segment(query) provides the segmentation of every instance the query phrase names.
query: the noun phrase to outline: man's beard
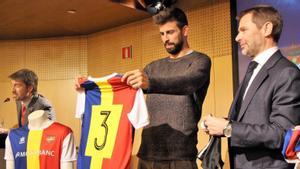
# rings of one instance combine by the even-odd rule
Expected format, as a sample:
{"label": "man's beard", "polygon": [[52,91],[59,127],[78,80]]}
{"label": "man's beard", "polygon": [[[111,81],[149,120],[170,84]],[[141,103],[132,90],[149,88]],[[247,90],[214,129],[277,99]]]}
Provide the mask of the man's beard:
{"label": "man's beard", "polygon": [[[164,44],[166,50],[169,54],[176,55],[177,54],[182,50],[183,46],[183,41],[182,40],[177,43],[173,43],[167,42]],[[174,47],[172,48],[166,48],[167,43],[168,44],[174,45]]]}

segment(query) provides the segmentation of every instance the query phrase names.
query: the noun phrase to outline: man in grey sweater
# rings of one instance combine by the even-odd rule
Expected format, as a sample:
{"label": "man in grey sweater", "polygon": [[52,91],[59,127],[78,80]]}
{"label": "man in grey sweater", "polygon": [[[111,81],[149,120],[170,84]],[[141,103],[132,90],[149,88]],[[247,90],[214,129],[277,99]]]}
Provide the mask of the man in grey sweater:
{"label": "man in grey sweater", "polygon": [[169,55],[165,58],[154,61],[146,66],[143,70],[135,70],[124,73],[122,80],[127,82],[127,84],[135,88],[142,88],[147,95],[146,101],[150,117],[150,124],[144,128],[142,135],[142,142],[138,154],[139,159],[138,169],[155,169],[159,168],[168,169],[193,169],[197,168],[196,162],[197,148],[197,133],[198,129],[197,125],[201,116],[202,110],[202,105],[205,98],[210,80],[210,72],[211,62],[208,56],[190,49],[187,39],[189,29],[187,18],[184,12],[176,7],[171,9],[165,9],[153,16],[154,22],[158,25],[162,41]]}

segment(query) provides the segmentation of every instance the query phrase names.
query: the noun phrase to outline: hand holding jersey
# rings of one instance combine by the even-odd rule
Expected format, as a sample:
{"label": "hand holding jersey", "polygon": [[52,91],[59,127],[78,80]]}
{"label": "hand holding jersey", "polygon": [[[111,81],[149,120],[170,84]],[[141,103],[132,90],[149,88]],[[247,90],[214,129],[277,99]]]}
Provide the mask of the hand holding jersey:
{"label": "hand holding jersey", "polygon": [[127,85],[129,85],[136,89],[140,88],[145,89],[147,89],[149,86],[149,81],[147,75],[142,71],[138,69],[131,71],[125,73],[122,78],[121,80],[122,82],[126,81]]}

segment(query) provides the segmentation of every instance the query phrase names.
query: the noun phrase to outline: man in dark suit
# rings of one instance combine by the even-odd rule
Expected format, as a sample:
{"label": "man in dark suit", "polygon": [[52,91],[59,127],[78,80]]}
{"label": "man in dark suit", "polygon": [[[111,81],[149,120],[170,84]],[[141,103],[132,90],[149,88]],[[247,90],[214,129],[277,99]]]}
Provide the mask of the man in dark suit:
{"label": "man in dark suit", "polygon": [[36,110],[46,110],[50,113],[49,114],[48,116],[50,120],[54,120],[55,118],[55,114],[53,110],[52,106],[48,100],[44,97],[41,95],[37,93],[38,79],[37,75],[32,71],[28,69],[22,69],[15,72],[9,76],[11,80],[13,88],[12,89],[12,94],[16,101],[18,116],[18,124],[20,128],[28,123],[28,119],[27,118],[30,113]]}
{"label": "man in dark suit", "polygon": [[283,22],[281,17],[277,10],[270,6],[257,6],[242,12],[239,17],[239,32],[235,40],[239,43],[243,54],[252,58],[252,62],[250,62],[246,75],[238,90],[231,107],[228,120],[223,118],[218,118],[210,116],[204,118],[205,130],[208,134],[216,136],[224,136],[228,137],[229,151],[231,168],[240,169],[283,169],[292,168],[294,167],[285,162],[283,157],[280,152],[283,145],[285,131],[293,126],[300,124],[300,72],[297,67],[283,56],[277,46],[278,41],[282,30]]}

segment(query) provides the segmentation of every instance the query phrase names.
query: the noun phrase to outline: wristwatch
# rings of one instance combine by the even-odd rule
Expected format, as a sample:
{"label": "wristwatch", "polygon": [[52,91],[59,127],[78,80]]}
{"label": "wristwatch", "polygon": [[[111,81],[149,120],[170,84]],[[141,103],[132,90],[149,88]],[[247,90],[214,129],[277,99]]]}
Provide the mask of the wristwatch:
{"label": "wristwatch", "polygon": [[229,122],[223,130],[223,132],[224,136],[228,138],[231,137],[232,131],[231,121],[229,121]]}

